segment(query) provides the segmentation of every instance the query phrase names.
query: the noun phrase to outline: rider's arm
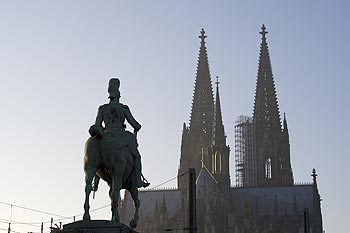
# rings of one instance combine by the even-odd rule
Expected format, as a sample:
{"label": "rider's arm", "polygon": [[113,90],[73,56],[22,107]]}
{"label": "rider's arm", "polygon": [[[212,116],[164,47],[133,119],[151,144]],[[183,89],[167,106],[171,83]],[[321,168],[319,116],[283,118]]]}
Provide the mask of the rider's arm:
{"label": "rider's arm", "polygon": [[104,130],[102,124],[103,120],[103,116],[102,112],[103,110],[103,106],[100,106],[98,110],[97,116],[95,122],[95,126],[101,136]]}
{"label": "rider's arm", "polygon": [[125,113],[126,120],[127,120],[129,124],[133,127],[135,131],[139,131],[141,129],[141,125],[135,120],[130,111],[130,110],[127,105],[124,105]]}

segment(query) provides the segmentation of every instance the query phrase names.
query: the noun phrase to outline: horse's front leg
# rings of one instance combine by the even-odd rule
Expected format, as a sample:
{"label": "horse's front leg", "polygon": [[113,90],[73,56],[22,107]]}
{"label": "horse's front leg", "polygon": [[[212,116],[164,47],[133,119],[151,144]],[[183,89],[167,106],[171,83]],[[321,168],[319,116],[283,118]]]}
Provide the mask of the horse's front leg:
{"label": "horse's front leg", "polygon": [[135,209],[134,210],[134,216],[132,220],[130,222],[130,226],[132,229],[137,227],[137,225],[139,218],[139,213],[140,201],[138,197],[138,191],[136,187],[134,185],[129,191],[131,195],[134,202]]}
{"label": "horse's front leg", "polygon": [[121,177],[117,176],[113,176],[112,187],[110,194],[111,202],[112,217],[112,221],[114,221],[118,223],[120,222],[120,217],[118,211],[119,200],[121,187],[122,187],[122,182]]}
{"label": "horse's front leg", "polygon": [[96,168],[90,167],[89,167],[85,169],[85,196],[84,211],[83,220],[91,220],[89,212],[90,207],[89,202],[89,197],[92,190],[92,181],[94,177],[96,172]]}

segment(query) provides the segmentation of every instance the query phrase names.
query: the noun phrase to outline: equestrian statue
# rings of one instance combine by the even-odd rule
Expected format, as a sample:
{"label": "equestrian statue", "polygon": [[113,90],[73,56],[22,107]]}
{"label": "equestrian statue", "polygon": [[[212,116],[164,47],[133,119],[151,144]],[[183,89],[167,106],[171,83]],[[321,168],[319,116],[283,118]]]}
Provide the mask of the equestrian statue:
{"label": "equestrian statue", "polygon": [[[133,218],[130,222],[130,227],[134,229],[137,225],[140,202],[138,196],[138,188],[143,187],[147,187],[151,184],[143,177],[141,170],[141,157],[138,150],[137,133],[140,130],[141,126],[134,118],[128,106],[119,102],[120,98],[120,90],[119,92],[120,81],[116,78],[112,78],[109,82],[108,90],[110,102],[99,107],[96,119],[95,124],[90,127],[89,132],[91,136],[85,144],[84,157],[85,187],[85,199],[83,220],[90,220],[89,207],[89,196],[92,191],[97,191],[98,185],[100,178],[107,182],[110,189],[109,194],[111,200],[112,222],[119,223],[120,218],[118,212],[118,203],[121,189],[125,189],[129,191],[134,202],[135,209]],[[134,134],[126,130],[125,120],[134,128]]]}

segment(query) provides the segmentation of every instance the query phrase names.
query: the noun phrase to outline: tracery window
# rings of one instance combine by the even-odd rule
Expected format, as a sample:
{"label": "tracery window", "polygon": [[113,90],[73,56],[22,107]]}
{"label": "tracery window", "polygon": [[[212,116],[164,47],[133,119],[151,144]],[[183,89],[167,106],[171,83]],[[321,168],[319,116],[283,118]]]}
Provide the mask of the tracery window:
{"label": "tracery window", "polygon": [[272,163],[271,158],[268,158],[265,162],[265,178],[268,179],[272,179]]}

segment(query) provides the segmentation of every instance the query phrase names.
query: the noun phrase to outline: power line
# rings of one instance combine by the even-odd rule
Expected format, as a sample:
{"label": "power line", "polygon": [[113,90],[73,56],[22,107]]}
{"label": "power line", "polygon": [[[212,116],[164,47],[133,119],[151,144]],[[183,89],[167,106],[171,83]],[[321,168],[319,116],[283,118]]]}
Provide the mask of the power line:
{"label": "power line", "polygon": [[[26,225],[32,227],[40,228],[44,229],[44,228],[50,230],[48,231],[42,231],[45,232],[51,232],[51,228],[49,227],[43,227],[43,224],[44,223],[39,223],[41,224],[42,224],[42,225],[38,226],[39,225],[34,225],[33,223],[29,223],[13,221],[11,222],[11,226],[16,224],[21,225]],[[8,219],[4,219],[0,218],[0,223],[7,224],[9,224],[10,223]],[[27,232],[36,233],[43,233],[41,232],[33,231],[29,231]],[[13,231],[11,228],[11,232],[17,233],[15,232],[17,231]]]}
{"label": "power line", "polygon": [[[58,217],[60,217],[54,221],[56,222],[68,219],[72,219],[79,216],[82,216],[84,213],[77,214],[70,217],[55,214],[45,211],[43,211],[23,206],[13,204],[1,201],[0,200],[0,204],[11,206],[11,208],[14,207],[23,209],[48,215]],[[39,222],[18,222],[6,219],[4,219],[0,218],[0,222],[4,223],[8,223],[26,225],[36,227],[42,227],[37,225],[38,224],[46,224],[51,222],[51,220],[47,221]],[[189,172],[185,172],[185,173],[179,175],[163,182],[151,188],[144,190],[153,190],[162,186],[174,180],[187,174]],[[91,210],[88,212],[93,212],[106,208],[110,206],[110,204],[109,204]],[[142,192],[139,195],[141,196],[146,193]],[[16,232],[11,230],[11,232],[18,233]],[[5,230],[1,228],[0,228],[0,230]],[[9,230],[7,229],[6,229],[7,232]]]}
{"label": "power line", "polygon": [[[181,174],[178,176],[174,177],[159,184],[151,188],[147,189],[144,190],[148,190],[153,190],[161,186],[174,180],[187,174],[189,172],[184,172],[186,173]],[[110,206],[110,204],[107,205],[93,209],[88,212],[91,212],[98,211],[98,210],[106,208]],[[84,215],[83,214],[83,213],[75,215],[74,214],[75,217],[80,216]],[[57,221],[63,220],[68,218],[67,217],[65,218],[64,218],[56,220]],[[142,192],[144,193],[140,193],[139,196],[141,196],[146,193]],[[143,190],[139,190],[142,191],[143,191]],[[72,218],[71,216],[70,218]]]}
{"label": "power line", "polygon": [[12,204],[5,202],[0,201],[0,204],[9,205],[7,206],[15,207],[31,211],[40,213],[52,216],[61,217],[63,217],[64,219],[65,216],[55,214],[44,211],[39,210],[35,209],[22,206]]}
{"label": "power line", "polygon": [[[8,232],[8,229],[0,228],[0,230]],[[11,232],[16,233],[21,233],[16,231],[11,230]]]}
{"label": "power line", "polygon": [[[152,190],[157,188],[167,183],[169,183],[169,182],[181,177],[187,174],[188,173],[190,172],[184,172],[186,173],[180,174],[180,175],[170,179],[154,187],[149,189],[144,189],[147,190]],[[142,191],[144,190],[139,190]]]}
{"label": "power line", "polygon": [[28,225],[34,227],[38,227],[40,228],[41,226],[36,225],[32,223],[21,222],[15,221],[11,221],[7,219],[4,219],[0,218],[0,223],[7,223],[5,224],[11,223],[11,225],[16,225],[14,224],[23,225]]}

